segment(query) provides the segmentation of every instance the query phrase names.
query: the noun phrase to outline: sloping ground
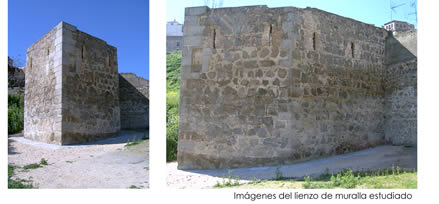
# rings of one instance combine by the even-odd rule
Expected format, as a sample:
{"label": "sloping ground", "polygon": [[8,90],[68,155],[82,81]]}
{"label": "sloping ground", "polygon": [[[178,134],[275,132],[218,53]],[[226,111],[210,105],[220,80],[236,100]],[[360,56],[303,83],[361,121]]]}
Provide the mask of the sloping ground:
{"label": "sloping ground", "polygon": [[[306,176],[316,177],[328,170],[331,173],[339,172],[344,169],[361,170],[375,170],[388,168],[391,169],[393,165],[398,166],[402,169],[417,169],[417,149],[413,147],[409,148],[401,146],[380,146],[366,150],[340,155],[289,165],[269,167],[248,168],[230,169],[230,175],[232,178],[239,177],[240,183],[245,183],[251,181],[255,178],[260,179],[272,179],[276,178],[276,174],[280,174],[284,177],[302,178]],[[177,169],[177,162],[168,163],[168,174],[167,183],[169,187],[176,188],[208,188],[213,186],[218,182],[223,183],[223,177],[229,177],[229,170],[225,169],[219,170],[201,170],[183,171]]]}
{"label": "sloping ground", "polygon": [[21,167],[33,163],[39,163],[41,159],[47,160],[49,164],[36,169],[25,170],[22,168],[16,169],[14,177],[33,181],[34,186],[38,188],[128,188],[132,187],[143,188],[149,188],[149,140],[145,140],[136,145],[125,147],[128,136],[122,136],[118,140],[113,138],[104,142],[100,142],[86,145],[64,146],[51,145],[30,141],[20,137],[10,137],[8,140],[8,163]]}

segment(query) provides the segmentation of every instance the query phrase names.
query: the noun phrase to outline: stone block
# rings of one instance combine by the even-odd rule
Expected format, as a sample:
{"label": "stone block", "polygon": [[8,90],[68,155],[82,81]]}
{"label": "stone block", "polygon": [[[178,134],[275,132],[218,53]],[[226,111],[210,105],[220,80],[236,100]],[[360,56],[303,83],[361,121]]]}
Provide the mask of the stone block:
{"label": "stone block", "polygon": [[209,8],[206,6],[203,6],[199,7],[189,7],[185,8],[185,16],[198,16],[204,14],[206,14],[208,12]]}

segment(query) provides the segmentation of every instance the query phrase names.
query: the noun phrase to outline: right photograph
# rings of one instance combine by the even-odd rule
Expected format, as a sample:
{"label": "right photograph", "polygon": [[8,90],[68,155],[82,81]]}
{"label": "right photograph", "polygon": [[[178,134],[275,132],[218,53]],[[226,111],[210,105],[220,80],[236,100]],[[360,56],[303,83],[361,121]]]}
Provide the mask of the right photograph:
{"label": "right photograph", "polygon": [[243,1],[188,1],[167,0],[166,64],[167,82],[167,133],[166,137],[167,185],[171,188],[261,188],[320,189],[343,188],[372,189],[417,189],[417,0],[333,3],[326,1],[301,2]]}

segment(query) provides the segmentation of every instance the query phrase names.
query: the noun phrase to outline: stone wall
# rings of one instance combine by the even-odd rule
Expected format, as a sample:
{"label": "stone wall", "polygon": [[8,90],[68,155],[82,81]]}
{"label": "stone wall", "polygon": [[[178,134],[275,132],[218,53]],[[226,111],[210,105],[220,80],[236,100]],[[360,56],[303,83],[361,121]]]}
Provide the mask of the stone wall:
{"label": "stone wall", "polygon": [[389,36],[386,42],[386,65],[384,86],[385,88],[385,132],[386,140],[395,145],[417,145],[417,31],[410,31],[408,32],[399,32]]}
{"label": "stone wall", "polygon": [[286,164],[318,157],[354,151],[385,143],[383,117],[384,103],[383,76],[385,40],[387,33],[384,29],[332,14],[316,9],[300,9],[292,7],[280,8],[268,8],[264,6],[211,9],[204,7],[186,8],[185,14],[181,79],[179,136],[178,151],[178,169],[191,169],[228,168]]}
{"label": "stone wall", "polygon": [[119,135],[120,128],[119,83],[116,48],[109,45],[104,41],[77,30],[77,28],[64,22],[62,22],[30,47],[27,52],[24,126],[24,136],[29,139],[56,144],[75,144],[98,140],[107,137]]}
{"label": "stone wall", "polygon": [[29,139],[48,143],[61,144],[62,142],[61,132],[62,128],[62,77],[62,66],[61,62],[62,52],[62,39],[64,24],[60,23],[36,42],[27,49],[26,63],[25,92],[24,115],[24,137]]}
{"label": "stone wall", "polygon": [[145,129],[149,128],[149,81],[132,73],[121,73],[119,76],[119,85],[120,113],[121,111],[120,120],[122,129]]}
{"label": "stone wall", "polygon": [[114,136],[118,136],[120,131],[119,83],[117,53],[116,48],[108,44],[102,40],[80,31],[76,27],[66,24],[63,34],[63,56],[62,60],[63,68],[63,75],[62,120],[63,144],[71,144],[87,142]]}

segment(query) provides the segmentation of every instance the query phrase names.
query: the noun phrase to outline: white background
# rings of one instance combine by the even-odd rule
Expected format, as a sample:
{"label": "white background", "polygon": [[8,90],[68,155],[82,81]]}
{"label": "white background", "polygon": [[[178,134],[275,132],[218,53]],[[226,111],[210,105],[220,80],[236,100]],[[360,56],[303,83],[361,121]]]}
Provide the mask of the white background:
{"label": "white background", "polygon": [[[288,192],[291,190],[244,190],[220,189],[204,190],[170,189],[166,187],[165,139],[166,129],[165,121],[166,79],[166,8],[165,1],[150,0],[150,124],[150,189],[89,189],[69,190],[53,189],[7,190],[7,183],[7,47],[7,17],[7,0],[1,0],[0,11],[0,71],[1,78],[0,87],[0,128],[2,132],[0,142],[0,198],[1,203],[73,203],[77,204],[88,203],[172,203],[246,203],[273,203],[273,201],[252,201],[233,200],[233,192],[272,193]],[[433,203],[439,203],[438,179],[439,175],[438,165],[439,161],[439,145],[438,138],[439,120],[437,108],[439,103],[437,99],[439,94],[439,71],[438,62],[439,58],[438,45],[438,6],[433,4],[437,1],[418,1],[418,128],[418,190],[361,190],[361,192],[389,192],[393,191],[404,192],[409,192],[413,194],[414,199],[408,202]],[[297,190],[301,192],[344,192],[355,193],[360,190]],[[326,201],[318,200],[311,203],[319,202],[350,203],[354,200],[338,200]],[[297,203],[299,200],[278,200],[279,203]],[[370,199],[361,201],[359,203],[371,203]],[[409,203],[395,200],[394,203]],[[388,203],[390,201],[380,201]]]}

